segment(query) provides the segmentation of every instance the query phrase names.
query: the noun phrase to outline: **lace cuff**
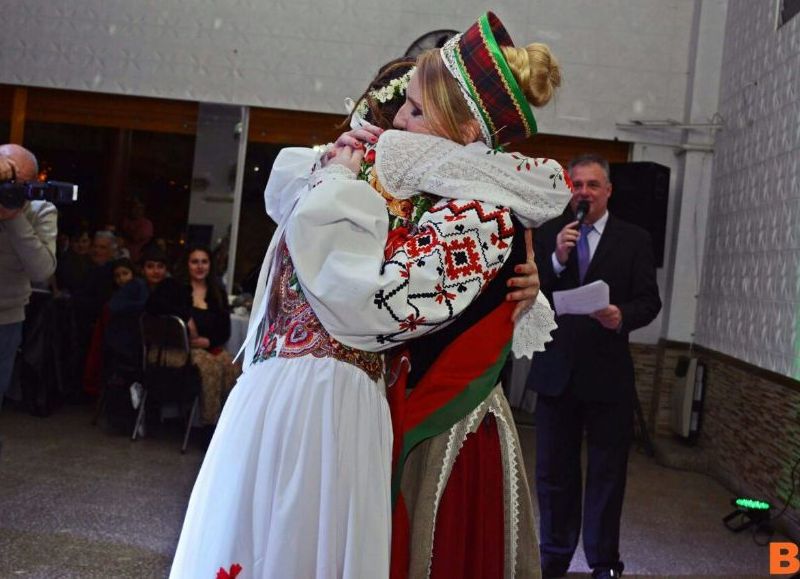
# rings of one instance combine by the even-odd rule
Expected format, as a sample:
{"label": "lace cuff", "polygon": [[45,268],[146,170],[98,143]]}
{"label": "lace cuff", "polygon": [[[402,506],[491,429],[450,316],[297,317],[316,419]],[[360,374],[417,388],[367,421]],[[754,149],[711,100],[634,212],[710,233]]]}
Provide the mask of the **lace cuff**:
{"label": "lace cuff", "polygon": [[551,334],[557,327],[554,313],[546,297],[540,291],[534,304],[522,314],[515,324],[512,347],[512,352],[515,358],[525,358],[532,359],[535,352],[544,351],[546,343],[552,340]]}
{"label": "lace cuff", "polygon": [[346,167],[337,163],[333,163],[314,171],[311,176],[310,186],[309,189],[313,189],[319,185],[324,181],[352,180],[356,179],[356,175],[353,171]]}

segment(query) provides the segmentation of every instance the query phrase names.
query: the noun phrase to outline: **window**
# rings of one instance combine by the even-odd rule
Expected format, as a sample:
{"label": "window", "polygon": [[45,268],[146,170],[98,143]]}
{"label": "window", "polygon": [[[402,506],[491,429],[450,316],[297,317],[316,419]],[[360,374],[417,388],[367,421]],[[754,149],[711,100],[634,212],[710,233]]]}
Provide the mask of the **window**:
{"label": "window", "polygon": [[785,24],[800,12],[800,0],[780,0],[780,7],[778,17],[778,28]]}

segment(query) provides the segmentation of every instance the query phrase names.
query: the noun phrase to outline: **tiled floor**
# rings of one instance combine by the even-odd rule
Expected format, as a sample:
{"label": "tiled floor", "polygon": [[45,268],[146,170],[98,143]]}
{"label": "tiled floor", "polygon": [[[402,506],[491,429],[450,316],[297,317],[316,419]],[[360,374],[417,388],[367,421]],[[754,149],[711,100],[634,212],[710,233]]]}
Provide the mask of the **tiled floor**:
{"label": "tiled floor", "polygon": [[64,407],[48,418],[37,418],[5,408],[0,415],[0,437],[4,438],[0,467],[0,577],[63,578],[158,578],[166,575],[177,540],[188,497],[202,457],[200,448],[193,448],[185,455],[180,455],[181,433],[177,424],[162,435],[133,442],[127,437],[107,434],[102,428],[90,426],[91,410],[84,407]]}
{"label": "tiled floor", "polygon": [[[103,428],[90,426],[91,408],[69,405],[47,418],[36,418],[6,406],[0,414],[0,435],[4,443],[0,459],[0,578],[157,578],[166,576],[177,539],[184,510],[203,453],[194,445],[185,456],[179,453],[181,434],[179,425],[134,443],[127,438],[106,433]],[[730,509],[730,493],[706,476],[662,468],[637,451],[632,457],[624,516],[622,550],[627,567],[626,577],[766,577],[768,550],[755,544],[749,532],[736,535],[723,528],[721,519]],[[588,577],[586,563],[579,548],[569,577]],[[525,456],[532,459],[533,429],[521,428]]]}
{"label": "tiled floor", "polygon": [[[685,577],[690,576],[728,578],[761,577],[768,576],[768,551],[766,547],[758,546],[750,532],[735,534],[724,528],[721,519],[734,509],[729,505],[732,495],[712,478],[696,473],[665,468],[648,458],[637,445],[631,454],[623,515],[620,551],[626,566],[625,577]],[[520,431],[529,479],[533,482],[534,431],[532,427],[521,427]],[[591,577],[580,546],[570,569],[569,577]]]}

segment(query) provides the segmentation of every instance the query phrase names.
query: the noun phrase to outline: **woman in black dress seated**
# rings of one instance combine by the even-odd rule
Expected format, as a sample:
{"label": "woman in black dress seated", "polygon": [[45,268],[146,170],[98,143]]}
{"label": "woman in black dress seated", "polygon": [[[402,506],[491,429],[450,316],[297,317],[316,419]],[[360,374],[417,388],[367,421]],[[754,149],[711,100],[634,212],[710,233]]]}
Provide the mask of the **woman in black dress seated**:
{"label": "woman in black dress seated", "polygon": [[[230,335],[230,315],[225,287],[214,273],[209,250],[203,247],[190,247],[179,265],[176,277],[166,278],[153,289],[146,308],[152,314],[171,314],[180,316],[188,325],[193,361],[200,371],[202,385],[201,402],[201,421],[207,425],[215,424],[218,420],[222,404],[233,386],[240,370],[224,347]],[[144,253],[143,261],[148,259],[148,248]]]}

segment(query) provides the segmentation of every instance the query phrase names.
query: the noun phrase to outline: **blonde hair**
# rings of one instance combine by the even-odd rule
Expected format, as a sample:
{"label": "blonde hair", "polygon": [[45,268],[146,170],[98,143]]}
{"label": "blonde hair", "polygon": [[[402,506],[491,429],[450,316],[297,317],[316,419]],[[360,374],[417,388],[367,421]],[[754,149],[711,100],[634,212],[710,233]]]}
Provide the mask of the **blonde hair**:
{"label": "blonde hair", "polygon": [[[417,61],[417,73],[420,77],[420,83],[424,113],[430,128],[436,134],[462,144],[466,144],[475,140],[479,134],[473,115],[461,94],[460,86],[446,67],[438,49],[432,49],[421,54]],[[500,47],[515,78],[529,103],[535,107],[542,107],[548,103],[561,83],[561,76],[559,64],[547,45],[540,43],[534,43],[524,47]],[[475,131],[465,130],[468,126],[475,127]]]}
{"label": "blonde hair", "polygon": [[[464,127],[475,120],[471,111],[461,95],[459,85],[445,66],[438,49],[432,49],[423,53],[418,57],[416,74],[419,74],[423,111],[427,122],[430,128],[435,134],[465,145],[473,140],[465,134]],[[455,99],[452,95],[458,95]]]}
{"label": "blonde hair", "polygon": [[553,97],[556,89],[561,85],[561,74],[558,62],[547,45],[540,43],[535,43],[522,47],[500,47],[514,76],[529,102],[535,107],[545,106]]}

